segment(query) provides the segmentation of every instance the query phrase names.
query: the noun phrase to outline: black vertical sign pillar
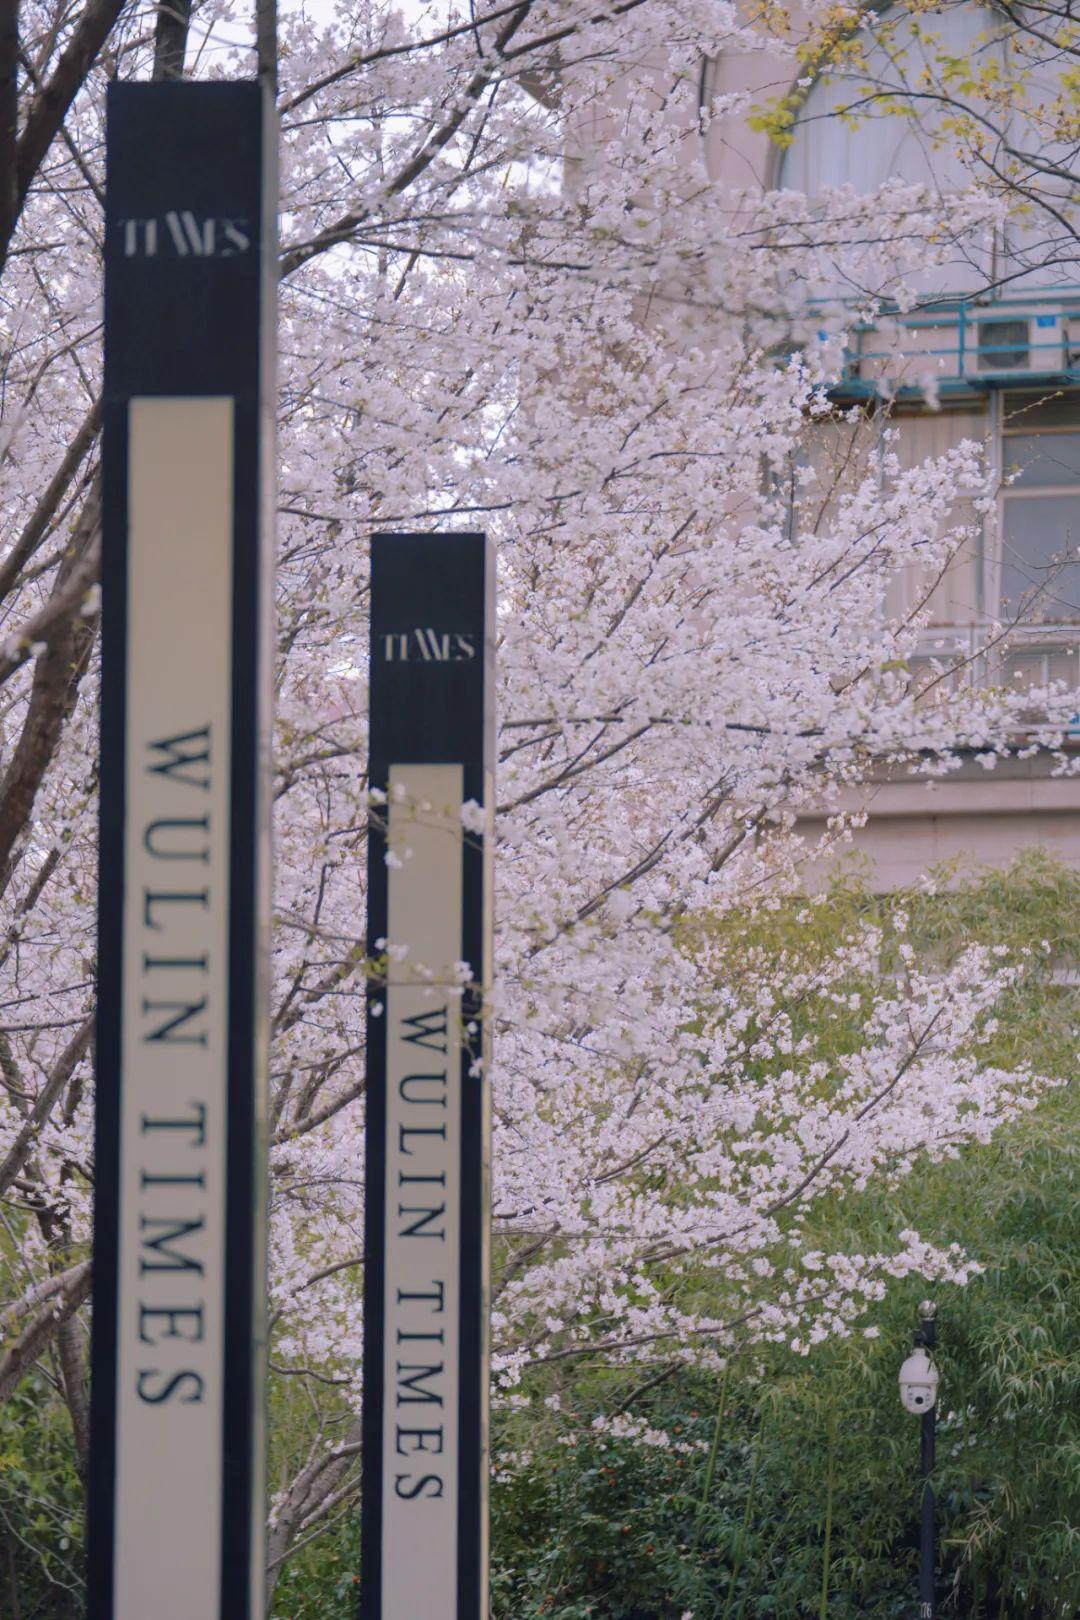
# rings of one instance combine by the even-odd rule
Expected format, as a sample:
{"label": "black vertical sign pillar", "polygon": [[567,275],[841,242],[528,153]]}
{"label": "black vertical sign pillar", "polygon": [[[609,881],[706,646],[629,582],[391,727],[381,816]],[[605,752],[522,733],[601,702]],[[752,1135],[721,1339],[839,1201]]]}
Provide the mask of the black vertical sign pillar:
{"label": "black vertical sign pillar", "polygon": [[108,104],[103,462],[103,646],[92,1419],[88,1582],[90,1620],[261,1620],[263,1605],[264,1105],[268,820],[264,784],[270,704],[268,653],[273,425],[272,330],[276,273],[273,109],[256,83],[114,85]]}
{"label": "black vertical sign pillar", "polygon": [[372,546],[370,697],[369,957],[382,966],[369,985],[367,1055],[365,1312],[361,1620],[487,1620],[489,1102],[484,991],[491,978],[492,663],[494,570],[489,544],[480,534],[380,534]]}

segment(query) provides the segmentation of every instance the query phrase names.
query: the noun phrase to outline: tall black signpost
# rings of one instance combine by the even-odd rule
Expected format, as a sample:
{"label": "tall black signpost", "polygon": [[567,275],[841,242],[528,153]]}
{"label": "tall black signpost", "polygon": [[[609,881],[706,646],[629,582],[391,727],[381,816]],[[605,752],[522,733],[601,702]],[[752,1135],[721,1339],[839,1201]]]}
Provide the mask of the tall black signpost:
{"label": "tall black signpost", "polygon": [[272,465],[275,149],[270,101],[256,83],[115,85],[108,108],[103,476],[103,646],[94,1317],[89,1549],[90,1620],[261,1620],[263,1605],[264,1114],[267,807],[263,783],[270,709],[268,654]]}
{"label": "tall black signpost", "polygon": [[380,534],[372,545],[370,702],[371,710],[368,953],[386,969],[371,980],[368,999],[365,1307],[361,1620],[483,1620],[487,1617],[488,1154],[489,1102],[483,989],[491,980],[491,888],[493,563],[489,546],[480,534]]}

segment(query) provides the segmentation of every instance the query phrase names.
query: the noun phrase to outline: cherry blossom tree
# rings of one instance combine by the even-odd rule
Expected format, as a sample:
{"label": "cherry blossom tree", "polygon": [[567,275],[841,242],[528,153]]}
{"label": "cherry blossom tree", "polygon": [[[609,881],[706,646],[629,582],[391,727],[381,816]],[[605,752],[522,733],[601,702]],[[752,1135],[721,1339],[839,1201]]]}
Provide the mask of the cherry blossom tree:
{"label": "cherry blossom tree", "polygon": [[[973,186],[941,206],[922,189],[893,182],[873,197],[724,194],[705,174],[703,124],[747,112],[739,101],[700,106],[701,58],[761,37],[720,0],[521,0],[503,6],[359,4],[281,18],[277,94],[282,126],[279,528],[271,1220],[273,1367],[309,1388],[317,1417],[309,1453],[291,1460],[270,1508],[270,1573],[348,1504],[357,1486],[360,1383],[365,989],[364,847],[371,804],[365,780],[367,537],[372,528],[487,527],[499,550],[498,954],[495,992],[495,1397],[526,1403],[545,1369],[581,1358],[650,1370],[681,1359],[719,1366],[735,1342],[844,1334],[894,1275],[965,1278],[974,1262],[943,1238],[902,1230],[882,1252],[806,1252],[800,1226],[809,1206],[960,1151],[1036,1100],[1045,1081],[980,1058],[996,1002],[1023,966],[976,945],[931,973],[909,953],[880,977],[878,935],[857,931],[826,961],[765,950],[744,926],[794,891],[811,856],[797,821],[880,764],[941,773],[964,746],[993,757],[1015,740],[1020,699],[910,673],[922,611],[888,619],[884,592],[897,570],[916,568],[929,589],[965,537],[952,503],[989,501],[978,445],[904,468],[881,424],[829,403],[839,331],[806,311],[806,289],[838,267],[868,297],[902,294],[905,274],[994,223],[999,203]],[[252,74],[255,29],[224,0],[163,5],[8,3],[0,10],[0,321],[4,481],[0,518],[0,889],[3,893],[0,1142],[5,1400],[34,1366],[67,1402],[78,1457],[84,1460],[92,1161],[100,321],[104,87],[109,77]],[[862,1041],[838,1058],[820,1032],[861,994]],[[1054,746],[1076,702],[1048,691],[1042,745]],[[273,18],[260,11],[264,69]]]}

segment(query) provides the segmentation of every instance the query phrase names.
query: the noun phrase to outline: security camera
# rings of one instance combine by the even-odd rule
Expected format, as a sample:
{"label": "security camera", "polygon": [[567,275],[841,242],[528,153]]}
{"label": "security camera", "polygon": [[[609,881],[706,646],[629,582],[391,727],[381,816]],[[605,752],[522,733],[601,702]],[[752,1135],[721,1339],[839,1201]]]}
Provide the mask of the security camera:
{"label": "security camera", "polygon": [[905,1410],[915,1415],[921,1415],[931,1410],[935,1405],[939,1380],[939,1373],[925,1347],[917,1347],[902,1364],[899,1375],[900,1397]]}

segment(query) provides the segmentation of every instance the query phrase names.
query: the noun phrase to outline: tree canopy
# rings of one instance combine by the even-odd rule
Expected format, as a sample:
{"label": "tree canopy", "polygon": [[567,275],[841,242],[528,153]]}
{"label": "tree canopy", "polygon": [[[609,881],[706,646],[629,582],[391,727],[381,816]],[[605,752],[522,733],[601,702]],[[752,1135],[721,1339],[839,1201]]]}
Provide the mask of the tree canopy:
{"label": "tree canopy", "polygon": [[[938,577],[967,533],[950,514],[959,493],[987,512],[992,493],[978,444],[904,467],[885,419],[834,407],[839,327],[806,310],[802,292],[827,255],[861,297],[904,296],[907,279],[1000,216],[1001,198],[980,174],[947,198],[897,179],[870,195],[764,192],[736,204],[705,170],[702,125],[748,114],[745,96],[701,106],[702,57],[759,46],[776,10],[746,17],[716,0],[522,0],[502,6],[360,4],[334,12],[288,7],[280,18],[281,224],[271,1235],[274,1369],[311,1399],[305,1446],[279,1462],[269,1520],[271,1573],[351,1501],[358,1448],[364,987],[387,967],[363,952],[368,534],[372,528],[487,527],[499,552],[494,1356],[496,1398],[505,1411],[534,1398],[551,1367],[588,1360],[650,1376],[671,1361],[713,1371],[748,1345],[846,1337],[893,1278],[966,1279],[974,1263],[950,1238],[900,1225],[874,1243],[809,1241],[813,1210],[954,1156],[1035,1104],[1052,1079],[990,1047],[998,1001],[1028,968],[1032,949],[966,944],[930,967],[900,936],[883,971],[883,928],[863,917],[825,950],[795,950],[757,934],[812,858],[796,820],[880,766],[941,774],[963,748],[987,760],[1018,744],[1060,749],[1075,699],[1043,692],[1044,726],[1031,728],[1032,697],[929,676],[910,665],[926,605],[890,619],[882,603],[898,569]],[[85,1305],[90,1283],[99,514],[98,464],[104,88],[112,77],[252,75],[257,21],[222,0],[180,4],[9,2],[0,11],[0,456],[0,872],[4,1021],[0,1028],[1,1400],[20,1401],[32,1368],[63,1397],[80,1461],[86,1449]],[[814,18],[803,50],[840,52],[854,11],[821,36]],[[867,467],[855,450],[869,432],[881,453]]]}

